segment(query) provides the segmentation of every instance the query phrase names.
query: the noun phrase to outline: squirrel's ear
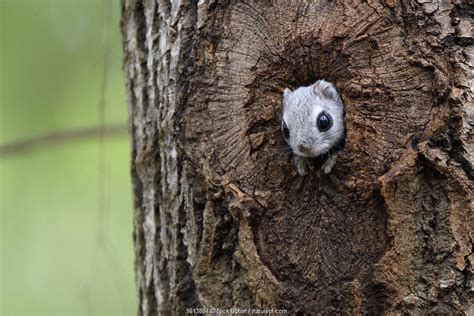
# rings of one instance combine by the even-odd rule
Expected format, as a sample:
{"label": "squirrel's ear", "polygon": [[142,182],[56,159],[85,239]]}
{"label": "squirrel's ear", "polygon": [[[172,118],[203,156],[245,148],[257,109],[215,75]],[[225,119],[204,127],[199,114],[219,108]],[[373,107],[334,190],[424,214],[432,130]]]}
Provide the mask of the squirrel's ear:
{"label": "squirrel's ear", "polygon": [[313,87],[313,92],[317,95],[319,95],[327,99],[337,100],[338,99],[338,95],[335,86],[331,83],[327,81],[323,80],[318,80],[317,82],[313,84],[312,89]]}
{"label": "squirrel's ear", "polygon": [[283,97],[285,98],[289,97],[292,93],[292,92],[289,88],[285,88],[284,90]]}

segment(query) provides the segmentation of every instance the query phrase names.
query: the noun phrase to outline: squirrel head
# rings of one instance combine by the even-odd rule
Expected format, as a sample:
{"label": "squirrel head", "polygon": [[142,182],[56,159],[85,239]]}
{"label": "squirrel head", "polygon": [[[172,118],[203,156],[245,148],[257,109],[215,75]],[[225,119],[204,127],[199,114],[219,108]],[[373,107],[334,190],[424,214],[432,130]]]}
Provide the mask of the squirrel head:
{"label": "squirrel head", "polygon": [[334,85],[327,81],[323,80],[319,80],[312,85],[305,87],[300,87],[293,91],[287,88],[283,92],[283,109],[281,127],[284,138],[296,155],[307,157],[315,157],[326,153],[333,147],[337,145],[344,136],[345,131],[344,122],[344,107],[341,99]]}

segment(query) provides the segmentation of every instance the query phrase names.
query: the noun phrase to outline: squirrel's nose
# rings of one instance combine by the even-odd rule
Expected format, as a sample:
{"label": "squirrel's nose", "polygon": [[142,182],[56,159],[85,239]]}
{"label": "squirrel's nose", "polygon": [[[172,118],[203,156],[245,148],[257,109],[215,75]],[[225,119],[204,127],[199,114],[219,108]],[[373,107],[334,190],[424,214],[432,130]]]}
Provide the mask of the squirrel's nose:
{"label": "squirrel's nose", "polygon": [[298,150],[304,153],[310,151],[310,147],[304,146],[306,145],[299,144],[298,146]]}

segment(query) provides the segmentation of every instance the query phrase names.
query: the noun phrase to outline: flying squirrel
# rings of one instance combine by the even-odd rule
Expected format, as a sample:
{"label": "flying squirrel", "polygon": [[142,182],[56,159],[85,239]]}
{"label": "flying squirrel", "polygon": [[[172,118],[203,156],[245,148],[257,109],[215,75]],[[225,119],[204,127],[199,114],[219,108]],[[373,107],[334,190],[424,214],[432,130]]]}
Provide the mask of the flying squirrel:
{"label": "flying squirrel", "polygon": [[316,158],[322,161],[321,168],[325,174],[330,173],[336,162],[337,156],[344,145],[345,135],[345,111],[343,103],[334,85],[328,81],[322,80],[318,80],[312,85],[298,88],[293,91],[287,88],[284,90],[282,111],[281,130],[284,138],[290,147],[293,153],[293,161],[297,172],[301,175],[307,175],[312,168],[311,158]]}

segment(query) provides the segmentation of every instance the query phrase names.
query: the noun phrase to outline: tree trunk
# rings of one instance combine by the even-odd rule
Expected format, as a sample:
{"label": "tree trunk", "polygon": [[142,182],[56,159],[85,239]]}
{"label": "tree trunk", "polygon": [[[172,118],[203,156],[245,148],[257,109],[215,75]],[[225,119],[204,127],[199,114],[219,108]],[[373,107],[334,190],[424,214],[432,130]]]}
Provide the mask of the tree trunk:
{"label": "tree trunk", "polygon": [[[474,313],[473,247],[474,227],[472,194],[474,149],[472,128],[474,123],[472,68],[473,42],[470,31],[474,9],[470,1],[387,0],[383,1],[184,1],[123,0],[122,17],[132,152],[132,177],[135,203],[134,221],[135,263],[140,315],[183,314],[190,308],[271,308],[311,314]],[[282,89],[308,85],[322,77],[335,83],[346,105],[347,142],[333,171],[327,176],[316,172],[302,178],[293,168],[290,154],[279,149],[284,143],[279,131]]]}

